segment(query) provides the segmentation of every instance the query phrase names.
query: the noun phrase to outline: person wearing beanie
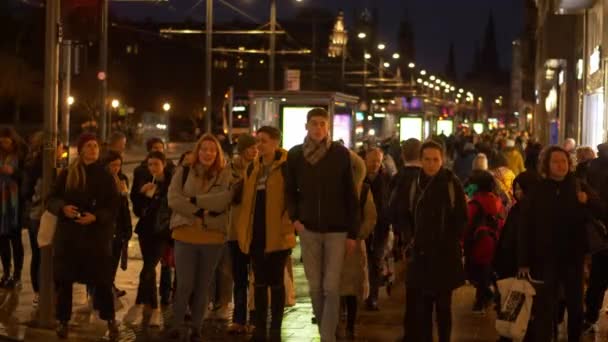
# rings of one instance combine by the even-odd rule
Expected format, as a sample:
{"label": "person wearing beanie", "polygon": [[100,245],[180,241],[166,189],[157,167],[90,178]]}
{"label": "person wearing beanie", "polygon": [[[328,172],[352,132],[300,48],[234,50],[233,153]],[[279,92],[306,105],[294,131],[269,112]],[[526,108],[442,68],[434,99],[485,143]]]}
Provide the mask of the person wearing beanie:
{"label": "person wearing beanie", "polygon": [[[149,170],[148,165],[148,159],[147,157],[134,169],[133,176],[133,183],[131,189],[130,198],[133,205],[133,213],[140,219],[143,214],[144,208],[138,204],[143,202],[138,200],[141,188],[146,184],[152,182],[152,175]],[[172,286],[172,268],[169,266],[170,262],[164,257],[161,261],[161,273],[159,285],[159,290],[161,298],[161,304],[165,306],[169,305],[170,301]],[[147,153],[156,152],[165,153],[165,145],[162,139],[158,137],[151,137],[146,142]],[[165,162],[164,170],[170,176],[174,173],[176,166],[168,157]],[[172,250],[172,241],[170,238],[164,246]],[[126,294],[123,290],[115,289],[119,296]],[[172,255],[165,250],[162,256],[167,256]]]}
{"label": "person wearing beanie", "polygon": [[56,288],[56,317],[59,322],[57,334],[60,339],[68,338],[68,324],[71,318],[72,302],[72,287],[75,282],[83,282],[95,289],[96,303],[100,313],[100,318],[108,322],[110,341],[118,338],[119,332],[115,319],[114,297],[112,292],[113,272],[111,246],[115,229],[115,222],[119,210],[120,196],[114,179],[99,161],[99,144],[95,135],[83,134],[78,141],[79,156],[58,177],[48,199],[47,210],[58,217],[53,245],[54,249],[53,261],[54,281]]}
{"label": "person wearing beanie", "polygon": [[515,141],[511,139],[508,139],[502,153],[506,161],[507,166],[516,176],[525,171],[524,161],[522,156],[515,146]]}
{"label": "person wearing beanie", "polygon": [[473,162],[476,156],[475,146],[471,143],[467,142],[463,147],[462,151],[458,155],[454,163],[453,168],[454,172],[461,182],[465,182],[472,172],[472,168]]}

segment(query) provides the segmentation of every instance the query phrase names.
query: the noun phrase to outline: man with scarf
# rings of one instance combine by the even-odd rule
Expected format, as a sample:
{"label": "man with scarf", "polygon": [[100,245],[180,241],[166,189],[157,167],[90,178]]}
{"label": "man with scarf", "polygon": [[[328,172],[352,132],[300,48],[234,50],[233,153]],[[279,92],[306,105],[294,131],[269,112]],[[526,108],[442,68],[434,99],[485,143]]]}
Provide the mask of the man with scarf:
{"label": "man with scarf", "polygon": [[339,302],[340,276],[345,253],[350,253],[355,249],[359,226],[359,207],[352,174],[349,150],[340,144],[332,142],[329,133],[329,114],[325,109],[315,108],[308,112],[306,128],[308,132],[304,144],[293,147],[289,152],[287,162],[286,193],[287,210],[296,230],[300,236],[304,266],[315,316],[318,323],[322,342],[332,342],[336,339],[335,335],[339,317]]}

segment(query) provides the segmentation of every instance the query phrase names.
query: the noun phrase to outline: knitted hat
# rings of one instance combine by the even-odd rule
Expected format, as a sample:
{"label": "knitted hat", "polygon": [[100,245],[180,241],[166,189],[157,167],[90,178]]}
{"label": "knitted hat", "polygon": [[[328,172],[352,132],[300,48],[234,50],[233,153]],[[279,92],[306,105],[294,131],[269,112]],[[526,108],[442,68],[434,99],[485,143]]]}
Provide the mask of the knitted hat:
{"label": "knitted hat", "polygon": [[98,142],[98,140],[97,136],[91,133],[85,133],[81,134],[78,140],[77,149],[77,150],[79,154],[86,143],[92,140],[94,140]]}
{"label": "knitted hat", "polygon": [[255,145],[257,142],[256,138],[249,134],[244,134],[239,136],[237,144],[237,150],[239,153],[243,153],[244,151],[250,147]]}

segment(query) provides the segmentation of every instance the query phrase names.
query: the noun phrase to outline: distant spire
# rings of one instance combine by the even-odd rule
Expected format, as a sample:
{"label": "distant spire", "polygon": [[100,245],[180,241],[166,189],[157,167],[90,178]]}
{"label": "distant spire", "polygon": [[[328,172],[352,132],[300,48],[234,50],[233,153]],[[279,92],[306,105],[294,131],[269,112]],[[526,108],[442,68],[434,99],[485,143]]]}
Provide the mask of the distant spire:
{"label": "distant spire", "polygon": [[498,71],[499,67],[498,52],[497,48],[496,35],[496,31],[494,18],[492,12],[490,12],[487,24],[485,30],[483,44],[481,52],[481,62],[482,60],[481,69],[485,72],[491,73]]}
{"label": "distant spire", "polygon": [[452,41],[449,46],[448,59],[446,64],[445,73],[447,77],[450,81],[457,81],[456,63],[455,58],[455,49],[454,44]]}
{"label": "distant spire", "polygon": [[475,42],[475,48],[473,58],[473,63],[472,65],[470,74],[473,75],[478,75],[481,71],[481,51],[480,49],[479,42]]}
{"label": "distant spire", "polygon": [[407,65],[411,62],[415,62],[415,34],[411,23],[408,18],[408,14],[406,10],[402,19],[399,26],[398,37],[398,46],[402,61],[403,65]]}

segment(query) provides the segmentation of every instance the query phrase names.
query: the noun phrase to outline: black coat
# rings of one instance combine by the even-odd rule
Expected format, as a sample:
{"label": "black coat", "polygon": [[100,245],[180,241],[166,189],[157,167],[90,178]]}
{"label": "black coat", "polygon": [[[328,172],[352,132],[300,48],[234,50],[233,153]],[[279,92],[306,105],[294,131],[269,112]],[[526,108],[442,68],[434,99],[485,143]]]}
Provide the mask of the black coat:
{"label": "black coat", "polygon": [[[464,284],[465,276],[462,263],[462,255],[460,243],[461,238],[467,224],[467,204],[461,183],[451,171],[443,169],[432,180],[421,172],[420,184],[417,188],[414,198],[413,212],[410,208],[410,189],[399,194],[401,206],[400,215],[404,215],[414,229],[411,256],[407,269],[407,287],[431,291],[447,291],[455,289]],[[449,183],[453,184],[454,193],[453,204],[449,194]]]}
{"label": "black coat", "polygon": [[409,190],[412,183],[416,181],[421,169],[417,166],[406,166],[401,168],[396,176],[392,180],[390,185],[391,193],[389,203],[389,218],[395,232],[407,242],[412,236],[413,232],[413,228],[408,216],[403,214],[408,210],[409,197]]}
{"label": "black coat", "polygon": [[[144,208],[139,205],[143,202],[138,201],[137,197],[140,192],[141,187],[145,184],[152,181],[152,177],[148,169],[147,163],[147,159],[134,169],[133,180],[133,184],[131,190],[130,196],[133,206],[133,212],[137,217],[141,217],[143,209]],[[172,175],[174,172],[176,167],[171,160],[166,160],[165,173]]]}
{"label": "black coat", "polygon": [[[167,201],[168,192],[168,188],[171,182],[173,169],[165,168],[165,177],[163,181],[156,180],[157,190],[153,197],[150,198],[143,194],[138,190],[132,189],[131,196],[134,208],[138,208],[137,215],[139,218],[134,232],[140,236],[145,235],[153,235],[160,232],[155,230],[155,226],[157,215],[159,214],[159,210],[164,210],[164,216],[170,216],[170,209],[162,203]],[[142,185],[153,180],[151,174],[149,179],[144,179]],[[167,235],[168,231],[164,231],[165,235],[159,237],[168,239],[171,237]]]}
{"label": "black coat", "polygon": [[[125,195],[121,194],[120,199],[120,203],[119,210],[117,216],[115,228],[114,238],[119,239],[123,241],[129,241],[132,236],[132,232],[133,230],[130,210],[129,207],[129,198]],[[120,173],[118,178],[122,181],[126,182],[128,188],[128,178],[124,174]]]}
{"label": "black coat", "polygon": [[302,145],[295,146],[288,152],[286,186],[286,202],[289,215],[292,221],[299,220],[308,230],[321,233],[347,232],[350,239],[356,239],[359,232],[360,211],[353,178],[350,153],[348,149],[337,143],[332,143],[325,156],[313,166],[305,159]]}
{"label": "black coat", "polygon": [[[56,215],[58,219],[54,240],[54,275],[56,281],[67,282],[79,282],[95,284],[112,284],[113,275],[112,262],[112,242],[120,200],[116,184],[113,178],[99,162],[85,166],[86,184],[83,190],[66,189],[67,169],[58,176],[48,200],[48,210]],[[89,225],[83,226],[64,216],[63,207],[67,205],[74,205],[82,212],[89,212],[96,216],[96,221]]]}
{"label": "black coat", "polygon": [[[604,210],[597,197],[585,183],[577,181],[574,175],[570,174],[563,181],[559,182],[549,179],[543,179],[523,201],[522,227],[519,231],[518,246],[518,261],[519,267],[530,267],[532,278],[550,282],[554,280],[560,267],[567,263],[582,268],[587,246],[587,236],[585,225],[591,215],[602,215]],[[588,194],[589,198],[587,205],[583,205],[578,201],[577,192],[579,188]]]}
{"label": "black coat", "polygon": [[389,233],[390,219],[389,203],[390,199],[390,192],[391,176],[381,168],[379,172],[373,180],[368,177],[365,178],[365,181],[369,186],[372,193],[377,214],[377,219],[376,224],[372,233],[367,240],[367,247],[372,249],[379,248],[383,248]]}

